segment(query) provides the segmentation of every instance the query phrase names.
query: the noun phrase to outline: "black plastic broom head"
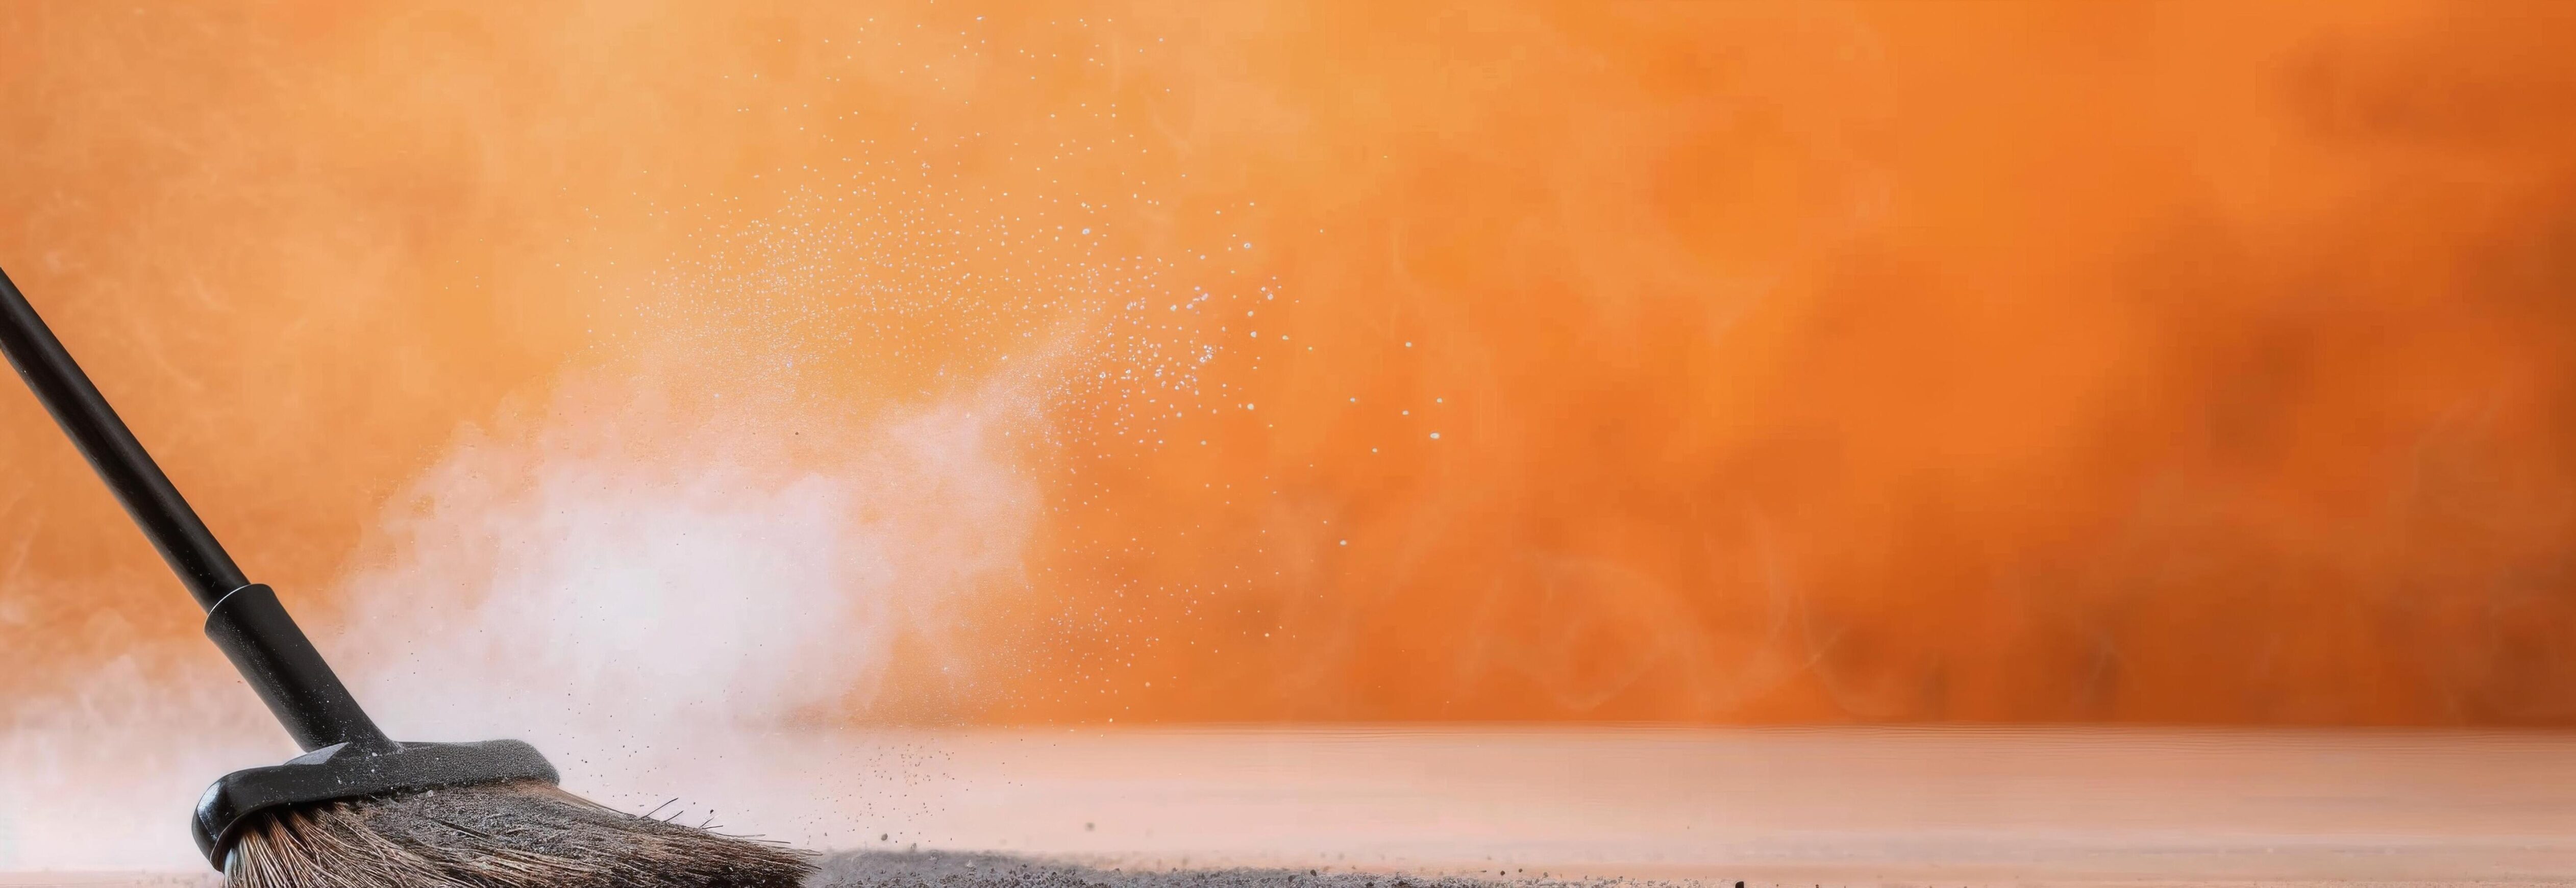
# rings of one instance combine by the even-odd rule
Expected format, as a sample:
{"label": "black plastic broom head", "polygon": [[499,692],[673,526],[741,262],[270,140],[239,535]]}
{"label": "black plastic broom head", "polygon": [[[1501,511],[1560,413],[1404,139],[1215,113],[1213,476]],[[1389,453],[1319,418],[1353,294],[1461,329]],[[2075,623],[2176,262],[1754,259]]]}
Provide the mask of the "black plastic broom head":
{"label": "black plastic broom head", "polygon": [[522,780],[557,783],[558,773],[531,745],[514,739],[471,743],[402,742],[396,750],[368,751],[349,743],[336,744],[296,757],[281,765],[252,768],[227,774],[208,788],[196,808],[192,824],[196,844],[219,871],[243,827],[259,814],[336,800]]}

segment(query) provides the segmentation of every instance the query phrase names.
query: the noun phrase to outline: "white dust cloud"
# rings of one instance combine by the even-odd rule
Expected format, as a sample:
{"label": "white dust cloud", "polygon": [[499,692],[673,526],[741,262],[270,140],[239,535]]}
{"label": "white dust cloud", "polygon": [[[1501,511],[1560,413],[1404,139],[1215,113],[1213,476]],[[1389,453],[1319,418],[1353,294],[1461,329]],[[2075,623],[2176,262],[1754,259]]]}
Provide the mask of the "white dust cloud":
{"label": "white dust cloud", "polygon": [[[1163,422],[1219,408],[1201,401],[1201,376],[1229,354],[1211,300],[1271,300],[1276,286],[1183,276],[1167,261],[1059,239],[1060,195],[977,196],[900,182],[859,163],[841,174],[814,170],[765,216],[707,208],[696,234],[649,263],[612,244],[598,266],[651,265],[642,278],[597,277],[595,346],[545,392],[466,424],[444,457],[392,497],[339,587],[337,611],[306,590],[284,590],[292,607],[383,727],[405,740],[526,739],[550,755],[572,789],[638,812],[678,796],[668,815],[807,844],[848,843],[850,818],[920,814],[906,788],[938,770],[934,755],[854,737],[816,745],[817,730],[859,722],[936,720],[979,693],[973,661],[1007,662],[1010,637],[967,624],[976,595],[1023,586],[1022,557],[1045,509],[1040,469],[1068,446],[1155,449]],[[183,819],[205,784],[230,769],[276,763],[294,751],[210,649],[149,654],[187,661],[176,667],[120,661],[70,695],[13,704],[0,756],[0,869],[194,868]],[[897,649],[938,687],[903,686],[914,712],[883,710]],[[849,772],[818,783],[817,768]]]}

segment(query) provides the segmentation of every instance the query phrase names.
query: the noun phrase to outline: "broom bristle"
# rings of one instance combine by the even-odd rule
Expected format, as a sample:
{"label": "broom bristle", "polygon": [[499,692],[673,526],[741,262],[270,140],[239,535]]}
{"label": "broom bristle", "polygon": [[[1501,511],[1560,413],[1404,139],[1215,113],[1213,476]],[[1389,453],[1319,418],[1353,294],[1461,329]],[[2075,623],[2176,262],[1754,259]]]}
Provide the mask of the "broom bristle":
{"label": "broom bristle", "polygon": [[616,811],[535,780],[330,802],[266,815],[244,828],[229,855],[225,878],[227,888],[593,888],[792,888],[814,869],[807,856],[797,851]]}

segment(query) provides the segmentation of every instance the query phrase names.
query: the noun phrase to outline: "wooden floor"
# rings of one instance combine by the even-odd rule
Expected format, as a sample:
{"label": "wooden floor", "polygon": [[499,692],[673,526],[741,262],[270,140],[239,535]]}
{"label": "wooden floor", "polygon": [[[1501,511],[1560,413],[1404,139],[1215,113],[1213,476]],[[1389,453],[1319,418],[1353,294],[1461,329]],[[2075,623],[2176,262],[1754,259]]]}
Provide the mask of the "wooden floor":
{"label": "wooden floor", "polygon": [[[1559,879],[1612,876],[1782,885],[2386,883],[2576,884],[2576,734],[2487,735],[2391,732],[1706,730],[1025,730],[761,736],[575,760],[566,784],[606,803],[641,811],[666,801],[667,786],[692,792],[663,813],[826,850],[980,849],[1132,868],[1246,866]],[[0,885],[187,884],[18,875],[0,877]]]}

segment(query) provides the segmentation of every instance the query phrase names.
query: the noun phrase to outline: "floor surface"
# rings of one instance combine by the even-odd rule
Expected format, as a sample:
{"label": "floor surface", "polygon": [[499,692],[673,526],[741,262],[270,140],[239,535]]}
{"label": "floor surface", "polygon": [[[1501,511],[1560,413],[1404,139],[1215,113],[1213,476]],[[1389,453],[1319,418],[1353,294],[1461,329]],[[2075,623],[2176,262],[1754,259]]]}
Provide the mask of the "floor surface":
{"label": "floor surface", "polygon": [[[664,809],[687,820],[832,851],[826,884],[852,886],[1294,886],[1386,888],[1447,878],[1511,881],[1663,880],[1732,886],[2059,884],[2576,884],[2576,735],[2389,732],[1561,729],[1388,729],[926,731],[746,737],[718,753],[663,750],[566,769],[568,787],[638,812],[666,802],[641,786],[685,786],[697,792]],[[151,883],[59,874],[0,876],[0,886]]]}

